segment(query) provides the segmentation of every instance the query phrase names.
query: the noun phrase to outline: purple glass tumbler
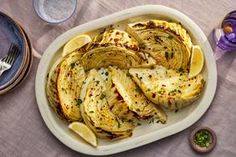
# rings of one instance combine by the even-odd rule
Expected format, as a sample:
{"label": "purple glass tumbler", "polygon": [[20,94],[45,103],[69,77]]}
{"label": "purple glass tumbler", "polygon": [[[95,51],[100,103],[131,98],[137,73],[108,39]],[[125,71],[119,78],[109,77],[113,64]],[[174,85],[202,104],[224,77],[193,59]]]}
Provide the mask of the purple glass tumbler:
{"label": "purple glass tumbler", "polygon": [[215,40],[217,45],[216,52],[215,51],[216,59],[218,59],[224,54],[228,52],[236,51],[236,11],[231,11],[233,12],[228,13],[223,20],[221,26],[221,28],[216,28],[214,31]]}

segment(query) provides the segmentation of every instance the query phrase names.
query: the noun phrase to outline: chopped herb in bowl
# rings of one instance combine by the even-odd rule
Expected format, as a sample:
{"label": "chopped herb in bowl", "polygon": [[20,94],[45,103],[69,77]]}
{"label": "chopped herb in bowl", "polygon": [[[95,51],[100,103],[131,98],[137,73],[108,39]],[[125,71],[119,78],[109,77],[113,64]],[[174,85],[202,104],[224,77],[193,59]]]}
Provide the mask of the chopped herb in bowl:
{"label": "chopped herb in bowl", "polygon": [[208,132],[205,130],[201,130],[199,131],[195,134],[194,141],[195,143],[201,147],[208,147],[210,145],[211,141],[209,132]]}
{"label": "chopped herb in bowl", "polygon": [[191,132],[189,140],[192,148],[195,151],[199,153],[208,153],[208,152],[212,151],[216,144],[217,140],[215,132],[211,129],[207,127],[198,127]]}

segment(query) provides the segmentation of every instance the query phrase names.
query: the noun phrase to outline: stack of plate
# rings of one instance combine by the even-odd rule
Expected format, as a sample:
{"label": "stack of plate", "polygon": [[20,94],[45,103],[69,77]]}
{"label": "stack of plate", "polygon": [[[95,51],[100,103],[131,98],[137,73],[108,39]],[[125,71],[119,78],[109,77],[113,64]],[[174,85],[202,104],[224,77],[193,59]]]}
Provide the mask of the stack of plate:
{"label": "stack of plate", "polygon": [[9,47],[10,47],[11,43],[13,43],[17,45],[20,51],[19,55],[10,69],[4,72],[0,77],[0,95],[5,93],[9,91],[20,84],[26,77],[30,70],[33,61],[33,57],[31,48],[31,44],[27,35],[21,26],[15,21],[4,13],[0,12],[0,59],[1,59],[7,55]]}

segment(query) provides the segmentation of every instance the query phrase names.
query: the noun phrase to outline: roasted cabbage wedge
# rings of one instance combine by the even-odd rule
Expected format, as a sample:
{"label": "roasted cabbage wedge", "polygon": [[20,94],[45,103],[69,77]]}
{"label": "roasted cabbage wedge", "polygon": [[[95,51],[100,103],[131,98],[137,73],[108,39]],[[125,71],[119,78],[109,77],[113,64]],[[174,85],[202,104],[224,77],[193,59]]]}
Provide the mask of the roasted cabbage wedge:
{"label": "roasted cabbage wedge", "polygon": [[63,58],[59,58],[53,65],[50,70],[47,77],[46,92],[48,100],[50,105],[57,114],[59,114],[59,116],[64,117],[63,113],[61,111],[60,101],[59,99],[57,87],[57,83],[58,77],[60,70],[60,66],[62,59]]}
{"label": "roasted cabbage wedge", "polygon": [[138,41],[131,36],[126,32],[121,30],[110,28],[106,28],[105,31],[98,35],[93,39],[91,43],[87,48],[87,50],[90,50],[95,48],[102,47],[112,46],[121,47],[130,50],[134,51],[137,53],[141,53],[143,52],[139,52],[139,45]]}
{"label": "roasted cabbage wedge", "polygon": [[111,111],[109,107],[109,105],[107,101],[106,94],[107,87],[101,75],[94,69],[92,69],[89,73],[87,78],[82,88],[81,95],[81,100],[84,102],[80,105],[81,107],[81,111],[83,119],[86,125],[88,125],[95,133],[98,137],[103,138],[118,139],[128,137],[132,135],[132,130],[134,129],[134,125],[131,123],[123,121],[113,113]]}
{"label": "roasted cabbage wedge", "polygon": [[129,69],[129,73],[132,77],[132,78],[138,85],[147,98],[157,105],[160,105],[171,110],[176,110],[184,107],[190,104],[196,100],[199,96],[202,91],[205,82],[203,78],[200,74],[192,78],[188,78],[188,74],[179,72],[175,70],[168,69],[162,66],[157,66],[153,69],[141,68],[133,68]]}
{"label": "roasted cabbage wedge", "polygon": [[111,70],[112,81],[121,96],[127,104],[129,108],[129,110],[133,111],[138,117],[138,118],[143,119],[154,118],[159,120],[160,122],[165,123],[167,119],[167,116],[165,112],[158,106],[154,104],[146,98],[139,88],[133,81],[126,71],[123,71],[117,68],[113,67],[109,67],[110,72]]}
{"label": "roasted cabbage wedge", "polygon": [[98,71],[102,77],[106,84],[106,88],[107,88],[106,92],[106,96],[109,107],[112,113],[113,113],[117,116],[124,121],[134,122],[137,121],[136,116],[135,118],[134,112],[130,111],[127,104],[121,96],[117,90],[117,89],[113,83],[112,82],[111,73],[108,69],[102,68]]}
{"label": "roasted cabbage wedge", "polygon": [[107,67],[111,65],[114,65],[119,67],[122,68],[136,67],[140,65],[142,61],[142,60],[135,52],[129,51],[127,49],[119,47],[114,46],[111,46],[107,47],[103,47],[95,48],[87,52],[82,56],[81,63],[85,69],[85,70],[89,70],[95,68],[97,69],[103,67]]}
{"label": "roasted cabbage wedge", "polygon": [[164,66],[168,68],[175,69],[187,70],[188,68],[189,60],[191,53],[192,42],[190,37],[186,30],[179,24],[173,22],[169,22],[160,20],[149,20],[151,21],[140,22],[128,24],[127,31],[128,33],[138,40],[141,46],[140,46],[144,52],[149,53],[152,57],[156,59],[158,65]]}
{"label": "roasted cabbage wedge", "polygon": [[149,55],[145,54],[144,52],[140,51],[138,42],[134,38],[130,36],[127,32],[115,29],[110,29],[93,38],[92,42],[87,46],[87,51],[82,58],[82,63],[83,67],[87,70],[94,68],[108,67],[109,65],[118,66],[119,68],[140,67],[149,67],[155,64],[156,64],[156,60]]}
{"label": "roasted cabbage wedge", "polygon": [[62,112],[66,119],[70,121],[82,121],[82,119],[80,111],[80,107],[79,107],[81,102],[80,97],[81,86],[82,86],[84,79],[85,81],[86,75],[84,69],[81,65],[80,62],[81,54],[77,52],[73,52],[66,56],[60,65],[60,70],[57,81],[57,87],[60,104]]}

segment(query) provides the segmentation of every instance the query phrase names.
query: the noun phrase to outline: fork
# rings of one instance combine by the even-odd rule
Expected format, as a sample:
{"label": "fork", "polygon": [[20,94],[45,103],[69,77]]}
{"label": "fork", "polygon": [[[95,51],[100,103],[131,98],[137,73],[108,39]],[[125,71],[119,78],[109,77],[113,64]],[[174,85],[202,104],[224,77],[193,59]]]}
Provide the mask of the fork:
{"label": "fork", "polygon": [[10,48],[9,48],[7,56],[6,56],[0,60],[0,76],[1,76],[3,72],[10,69],[15,61],[19,54],[19,49],[13,42],[10,46]]}

